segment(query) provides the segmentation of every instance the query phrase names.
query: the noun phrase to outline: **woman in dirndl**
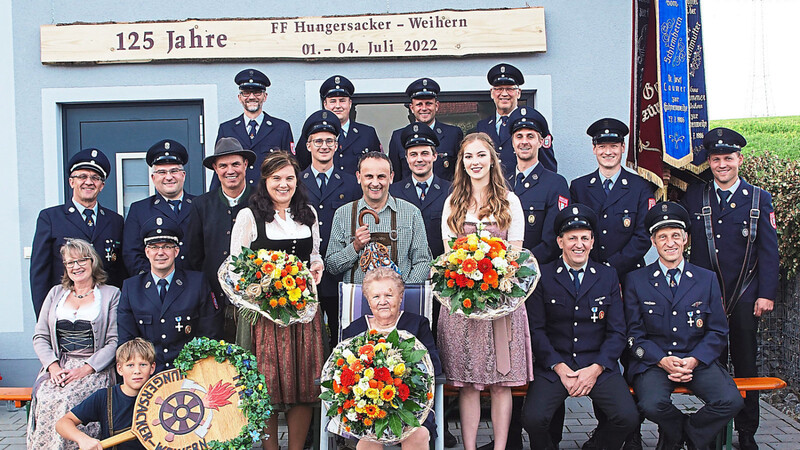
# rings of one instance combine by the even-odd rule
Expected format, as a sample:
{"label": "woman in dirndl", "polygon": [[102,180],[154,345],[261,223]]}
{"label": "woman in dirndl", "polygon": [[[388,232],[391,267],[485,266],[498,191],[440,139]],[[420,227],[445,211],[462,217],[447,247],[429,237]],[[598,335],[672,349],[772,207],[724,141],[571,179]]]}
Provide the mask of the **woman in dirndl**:
{"label": "woman in dirndl", "polygon": [[[480,390],[489,389],[491,396],[491,413],[495,448],[505,448],[511,416],[512,402],[511,387],[524,385],[533,379],[531,340],[526,310],[523,306],[509,315],[492,320],[477,320],[450,313],[448,309],[441,305],[438,326],[438,343],[444,372],[449,384],[460,387],[459,402],[464,449],[475,450],[480,415]],[[504,239],[512,246],[521,247],[524,235],[524,223],[522,207],[516,195],[507,189],[500,162],[490,137],[484,133],[473,133],[466,136],[461,144],[457,160],[451,194],[445,202],[442,217],[442,235],[447,250],[451,238],[463,236],[475,232],[479,226],[493,235]]]}
{"label": "woman in dirndl", "polygon": [[[53,287],[45,299],[34,331],[33,348],[42,365],[34,385],[30,416],[28,421],[27,438],[27,449],[78,449],[77,444],[63,439],[55,430],[55,423],[75,406],[96,391],[115,383],[114,362],[117,343],[117,310],[120,294],[119,288],[104,284],[107,278],[100,258],[91,244],[84,240],[71,239],[64,244],[60,251],[65,268],[61,284]],[[89,436],[97,437],[100,431],[98,423],[78,427]]]}
{"label": "woman in dirndl", "polygon": [[[324,267],[319,251],[320,240],[318,220],[315,211],[308,203],[304,188],[299,182],[300,170],[295,158],[286,151],[274,151],[267,156],[262,164],[260,181],[249,201],[249,207],[241,210],[238,214],[232,231],[230,253],[235,256],[240,254],[243,247],[287,252],[295,255],[309,267],[315,284],[319,283]],[[320,388],[313,383],[320,375],[323,363],[323,330],[319,310],[310,323],[293,324],[283,328],[262,316],[252,328],[253,351],[256,356],[259,370],[264,376],[273,407],[277,411],[285,411],[288,431],[289,450],[302,450],[312,417],[312,406],[319,403]],[[268,421],[266,431],[269,436],[263,443],[263,449],[278,450],[278,419],[276,414]]]}

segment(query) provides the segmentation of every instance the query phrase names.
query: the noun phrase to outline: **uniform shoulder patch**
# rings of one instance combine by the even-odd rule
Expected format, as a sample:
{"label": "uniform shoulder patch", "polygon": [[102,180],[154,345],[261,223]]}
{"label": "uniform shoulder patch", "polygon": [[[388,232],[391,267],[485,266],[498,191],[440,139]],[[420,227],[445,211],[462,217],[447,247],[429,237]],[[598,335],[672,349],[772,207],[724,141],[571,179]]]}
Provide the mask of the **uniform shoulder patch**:
{"label": "uniform shoulder patch", "polygon": [[775,216],[775,212],[773,211],[774,212],[770,212],[769,218],[771,226],[775,229],[777,229],[776,219]]}
{"label": "uniform shoulder patch", "polygon": [[559,210],[561,210],[565,208],[569,203],[569,199],[565,197],[559,195],[558,198],[558,206]]}
{"label": "uniform shoulder patch", "polygon": [[655,198],[648,198],[648,210],[652,208],[656,205],[656,201]]}

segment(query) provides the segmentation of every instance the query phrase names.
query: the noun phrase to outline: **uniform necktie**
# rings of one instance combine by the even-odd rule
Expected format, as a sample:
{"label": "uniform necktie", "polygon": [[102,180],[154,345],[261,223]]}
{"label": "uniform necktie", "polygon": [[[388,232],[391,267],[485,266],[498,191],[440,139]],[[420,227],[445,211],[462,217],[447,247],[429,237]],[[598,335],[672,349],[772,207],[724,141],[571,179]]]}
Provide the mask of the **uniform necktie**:
{"label": "uniform necktie", "polygon": [[419,188],[421,192],[419,196],[420,200],[424,202],[426,195],[426,191],[428,187],[428,186],[427,182],[417,182],[416,185]]}
{"label": "uniform necktie", "polygon": [[667,274],[669,278],[668,282],[673,295],[676,293],[678,287],[677,276],[681,273],[679,268],[668,269]]}
{"label": "uniform necktie", "polygon": [[162,303],[164,302],[166,296],[168,283],[166,279],[160,279],[157,283],[160,289],[159,290],[159,296]]}
{"label": "uniform necktie", "polygon": [[92,230],[94,226],[94,218],[93,220],[94,213],[93,209],[86,208],[85,210],[84,208],[85,222],[87,226],[88,226],[90,230]]}
{"label": "uniform necktie", "polygon": [[605,179],[603,182],[603,188],[606,195],[607,196],[609,195],[611,188],[611,180],[609,179]]}
{"label": "uniform necktie", "polygon": [[569,271],[572,276],[576,294],[579,290],[581,282],[579,276],[579,274],[583,273],[583,269],[576,270],[571,268],[570,267]]}
{"label": "uniform necktie", "polygon": [[254,120],[250,120],[248,125],[249,129],[249,136],[251,140],[255,137],[257,130],[257,122]]}
{"label": "uniform necktie", "polygon": [[319,173],[318,175],[317,173],[317,178],[319,181],[319,188],[321,193],[324,193],[327,185],[327,175],[324,173]]}
{"label": "uniform necktie", "polygon": [[501,123],[498,134],[500,142],[503,142],[509,138],[510,138],[510,133],[508,127],[508,116],[501,116]]}
{"label": "uniform necktie", "polygon": [[181,206],[181,200],[167,200],[167,202],[175,213],[177,216],[180,212]]}
{"label": "uniform necktie", "polygon": [[340,146],[343,146],[344,142],[346,138],[346,132],[343,130],[342,129],[337,138],[337,139]]}
{"label": "uniform necktie", "polygon": [[719,195],[720,201],[720,209],[724,209],[727,204],[729,196],[731,195],[730,191],[719,189],[716,190],[718,197]]}
{"label": "uniform necktie", "polygon": [[522,192],[523,188],[523,182],[526,176],[522,173],[518,173],[516,177],[516,183],[515,181],[514,191],[516,194],[520,194]]}

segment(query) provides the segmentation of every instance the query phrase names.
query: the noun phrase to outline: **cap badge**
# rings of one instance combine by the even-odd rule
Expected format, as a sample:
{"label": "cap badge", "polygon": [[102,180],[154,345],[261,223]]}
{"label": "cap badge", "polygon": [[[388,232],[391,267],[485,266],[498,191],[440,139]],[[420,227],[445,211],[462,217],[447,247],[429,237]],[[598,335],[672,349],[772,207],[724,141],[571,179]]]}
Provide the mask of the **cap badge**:
{"label": "cap badge", "polygon": [[535,222],[535,215],[532,214],[528,216],[528,221],[530,224],[534,224]]}
{"label": "cap badge", "polygon": [[251,77],[254,73],[254,72],[253,70],[249,70],[249,72],[248,72]]}
{"label": "cap badge", "polygon": [[[419,130],[419,129],[418,125],[414,125],[413,127],[413,131],[416,132],[420,131]],[[414,136],[417,137],[419,136]]]}
{"label": "cap badge", "polygon": [[661,211],[666,213],[668,210],[668,206],[667,204],[663,204],[661,209],[663,210]]}
{"label": "cap badge", "polygon": [[527,111],[526,108],[521,108],[520,111],[521,115],[527,115]]}
{"label": "cap badge", "polygon": [[166,150],[170,149],[170,144],[169,142],[165,142],[164,147]]}
{"label": "cap badge", "polygon": [[501,66],[500,68],[500,72],[503,73],[505,73],[506,69],[505,66]]}
{"label": "cap badge", "polygon": [[[341,83],[339,75],[338,77],[337,75],[334,79],[334,81],[337,85]],[[337,87],[338,89],[338,86]]]}
{"label": "cap badge", "polygon": [[325,119],[327,119],[328,115],[328,114],[325,110],[322,114],[322,118]]}
{"label": "cap badge", "polygon": [[161,217],[157,217],[159,218],[156,218],[156,224],[159,226],[161,226],[163,222],[163,219]]}
{"label": "cap badge", "polygon": [[423,79],[422,82],[423,82],[423,86],[427,86],[428,82],[428,80],[427,79]]}
{"label": "cap badge", "polygon": [[91,152],[91,156],[93,157],[97,157],[98,152],[96,151],[98,150],[94,150]]}
{"label": "cap badge", "polygon": [[720,137],[722,137],[723,133],[723,130],[722,129],[718,129],[717,131],[717,135]]}
{"label": "cap badge", "polygon": [[579,214],[579,211],[577,207],[573,207],[572,212],[572,213],[576,215]]}

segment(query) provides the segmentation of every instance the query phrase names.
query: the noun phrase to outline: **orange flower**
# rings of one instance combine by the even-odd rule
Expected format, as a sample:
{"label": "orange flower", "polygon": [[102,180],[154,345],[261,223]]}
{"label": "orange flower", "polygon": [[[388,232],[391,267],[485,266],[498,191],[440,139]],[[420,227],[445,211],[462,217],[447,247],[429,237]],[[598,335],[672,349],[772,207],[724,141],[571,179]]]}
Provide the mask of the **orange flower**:
{"label": "orange flower", "polygon": [[[349,432],[351,431],[351,427],[350,426],[346,426],[345,429],[348,433]],[[346,422],[346,417],[343,417],[343,422]]]}
{"label": "orange flower", "polygon": [[498,280],[498,276],[497,272],[493,269],[492,269],[483,274],[483,281],[489,284],[495,285],[494,284],[498,282],[496,281]]}
{"label": "orange flower", "polygon": [[361,355],[368,355],[366,356],[371,359],[374,357],[375,351],[374,353],[374,348],[372,345],[368,344],[363,346],[358,350],[358,354]]}
{"label": "orange flower", "polygon": [[394,386],[400,386],[398,385],[402,384],[402,380],[399,378],[394,378],[393,383]]}
{"label": "orange flower", "polygon": [[262,265],[262,270],[264,273],[268,273],[270,274],[274,271],[275,267],[274,264],[270,263],[271,262],[267,262]]}
{"label": "orange flower", "polygon": [[277,300],[273,298],[274,299],[270,299],[269,303],[270,307],[274,308],[277,307],[278,303],[278,301]]}
{"label": "orange flower", "polygon": [[369,380],[369,384],[370,388],[378,388],[378,381],[373,379],[371,380]]}
{"label": "orange flower", "polygon": [[363,366],[360,360],[356,360],[350,365],[350,369],[354,371],[355,372],[360,372],[362,369],[363,371]]}
{"label": "orange flower", "polygon": [[446,283],[448,288],[453,288],[455,284],[455,281],[452,279],[448,279]]}
{"label": "orange flower", "polygon": [[467,298],[465,299],[464,299],[462,303],[465,308],[470,308],[472,307],[472,303],[471,299]]}
{"label": "orange flower", "polygon": [[366,413],[368,417],[373,418],[377,417],[379,412],[379,408],[377,406],[370,404],[369,404],[365,406],[365,413]]}
{"label": "orange flower", "polygon": [[431,399],[433,396],[433,394],[429,392],[426,394],[426,398],[429,399]]}
{"label": "orange flower", "polygon": [[379,410],[378,414],[378,418],[381,418],[379,419],[385,418],[387,414],[386,411],[383,410]]}
{"label": "orange flower", "polygon": [[480,288],[483,291],[487,291],[489,289],[489,285],[488,284],[484,282],[485,283],[481,283]]}
{"label": "orange flower", "polygon": [[372,420],[368,418],[365,418],[363,421],[364,425],[367,426],[371,426],[372,424]]}
{"label": "orange flower", "polygon": [[333,379],[332,389],[334,392],[335,393],[339,393],[341,389],[337,382],[334,380]]}
{"label": "orange flower", "polygon": [[344,365],[345,361],[343,358],[339,358],[336,363],[338,367],[339,366],[340,367]]}
{"label": "orange flower", "polygon": [[296,287],[295,278],[290,275],[286,275],[282,280],[284,286],[289,290],[293,289]]}
{"label": "orange flower", "polygon": [[299,310],[305,307],[305,302],[297,302],[295,305],[296,309]]}
{"label": "orange flower", "polygon": [[256,279],[261,279],[263,275],[261,271],[257,271],[255,275]]}
{"label": "orange flower", "polygon": [[274,284],[275,289],[279,290],[283,289],[283,285],[280,280],[276,280]]}
{"label": "orange flower", "polygon": [[258,266],[261,266],[263,264],[263,260],[259,258],[257,258],[254,260],[254,264]]}
{"label": "orange flower", "polygon": [[248,257],[250,259],[254,259],[256,255],[254,254],[249,254]]}
{"label": "orange flower", "polygon": [[271,256],[272,261],[277,261],[279,258],[278,254],[274,253]]}
{"label": "orange flower", "polygon": [[447,278],[451,277],[450,276],[450,270],[448,269],[446,269],[444,273],[444,277]]}
{"label": "orange flower", "polygon": [[465,259],[462,266],[462,270],[466,273],[470,273],[476,270],[477,268],[477,262],[472,258],[469,258]]}
{"label": "orange flower", "polygon": [[392,387],[387,386],[382,390],[381,391],[381,398],[386,402],[393,400],[395,396],[395,389]]}
{"label": "orange flower", "polygon": [[469,288],[473,288],[475,283],[475,281],[471,279],[468,279],[467,282],[467,287]]}
{"label": "orange flower", "polygon": [[280,297],[278,300],[278,304],[281,306],[285,306],[287,302],[287,299],[284,297]]}

